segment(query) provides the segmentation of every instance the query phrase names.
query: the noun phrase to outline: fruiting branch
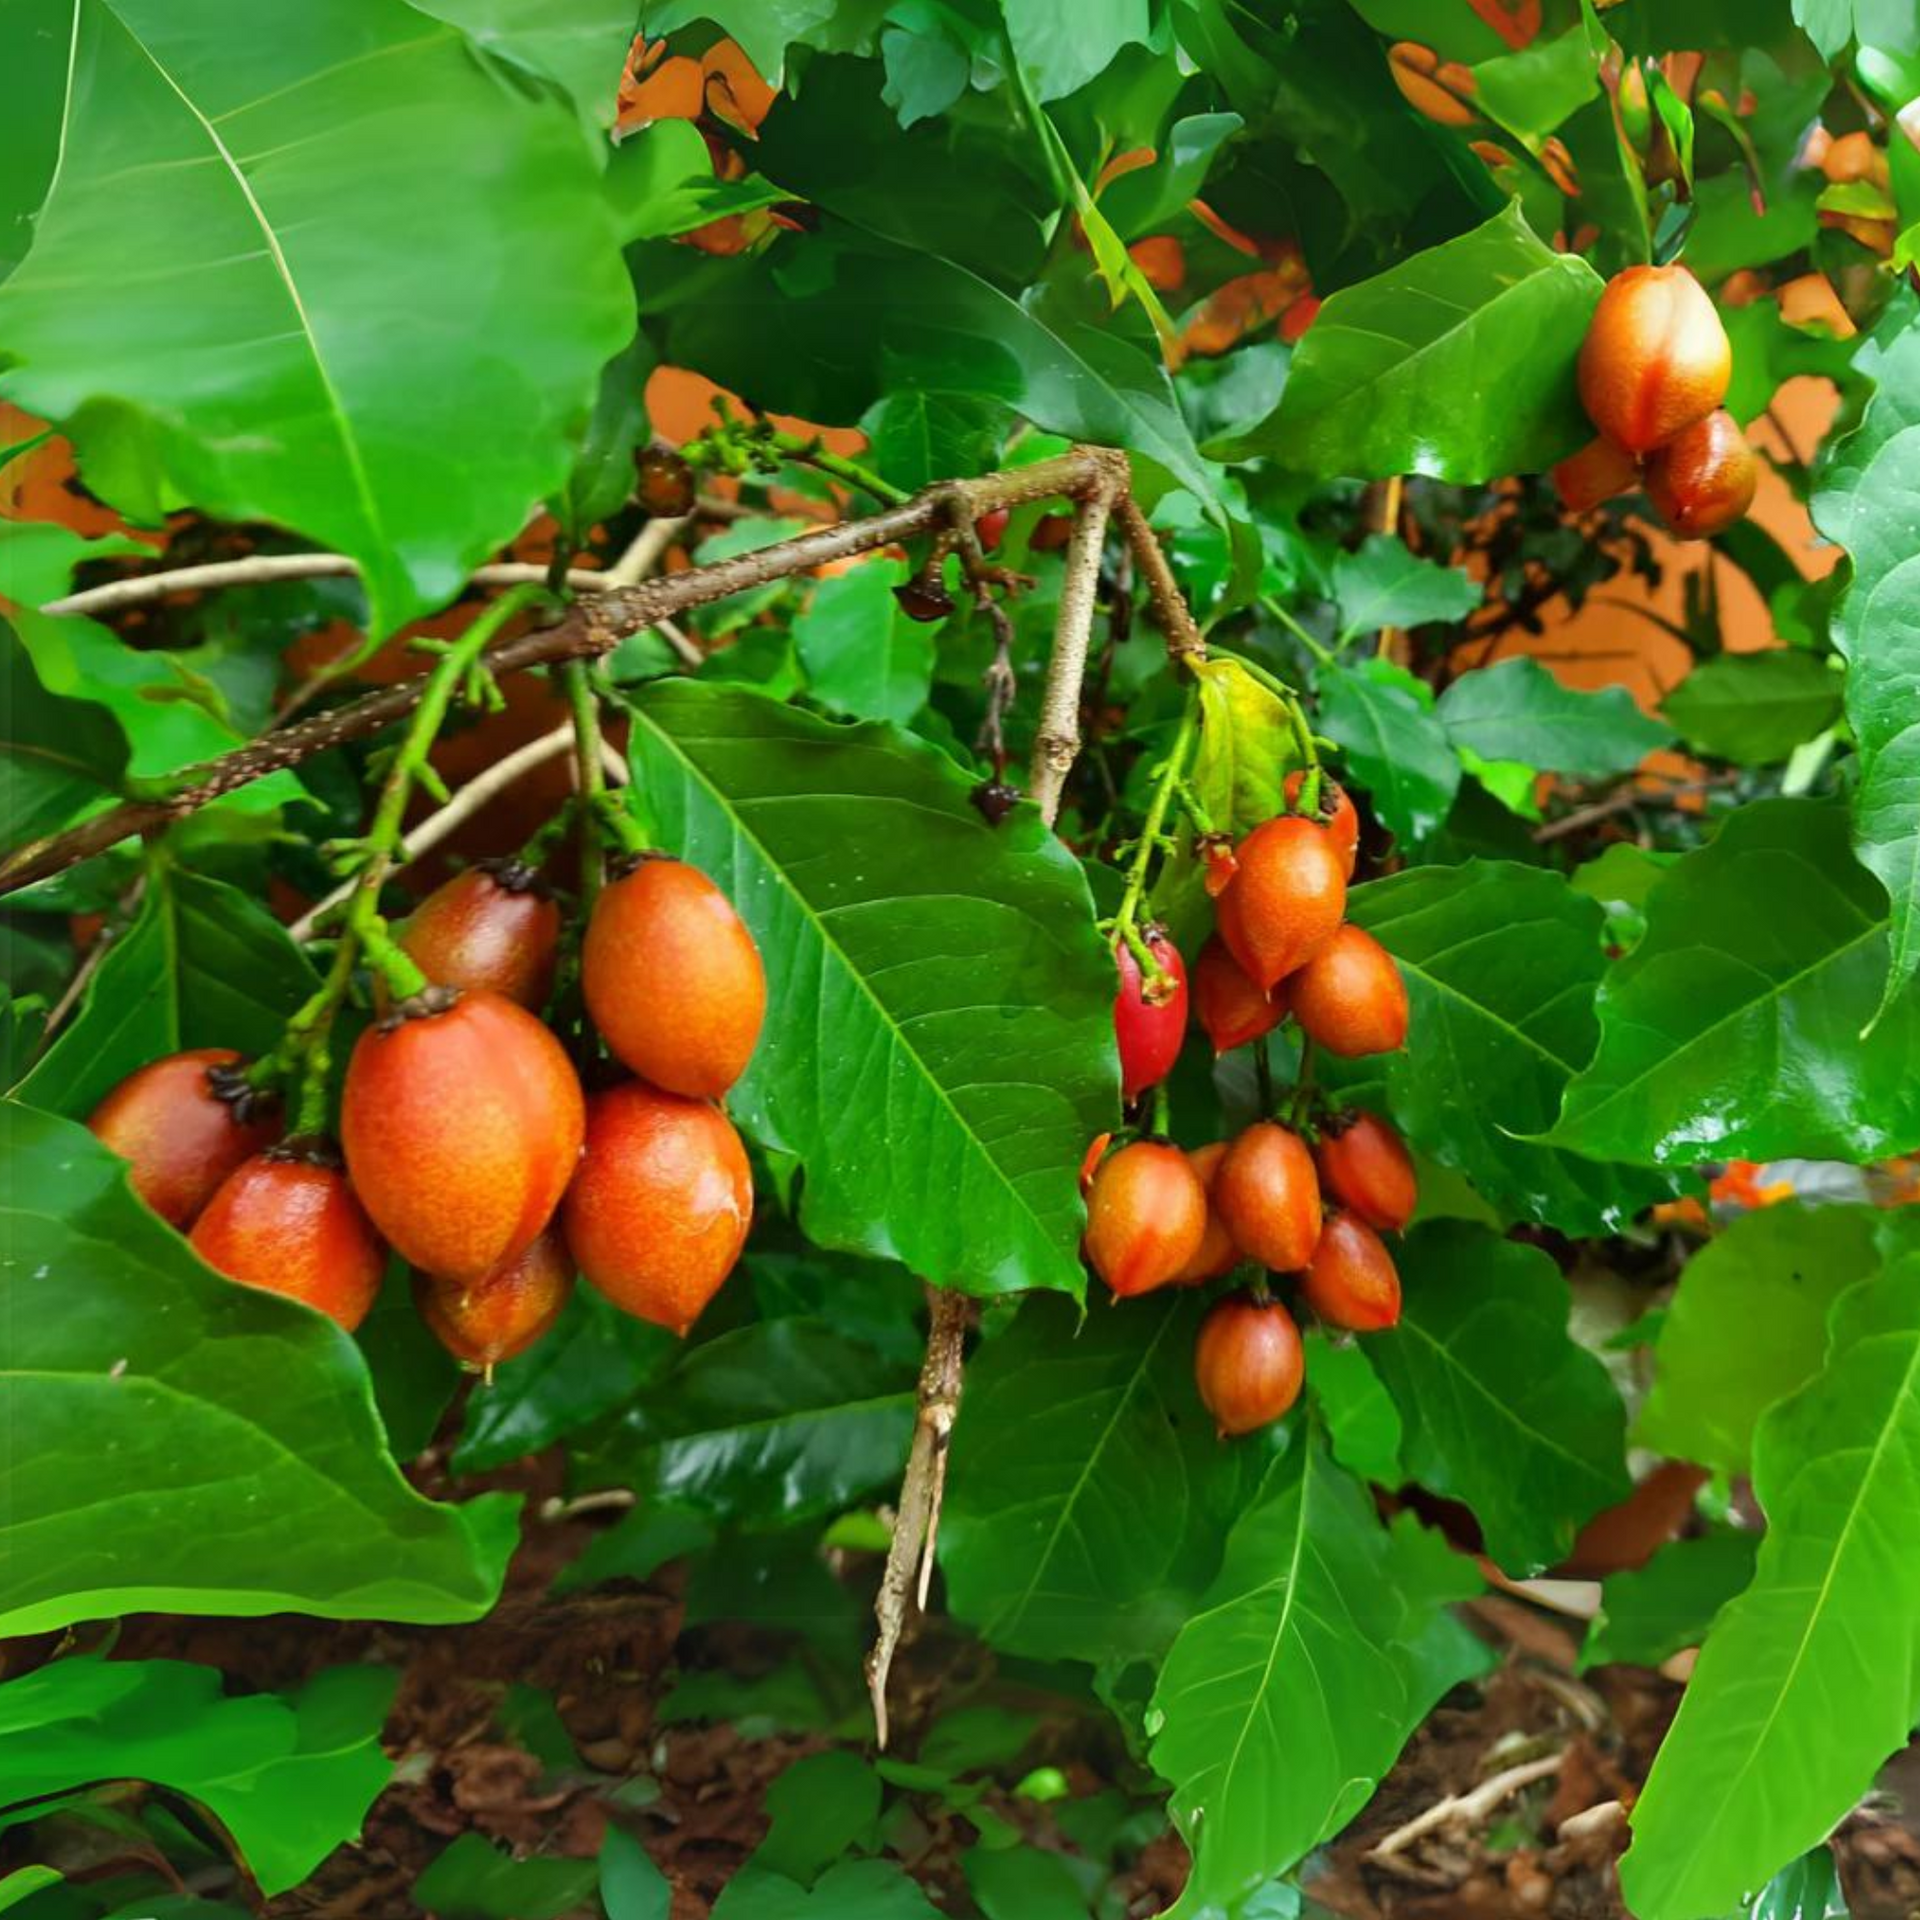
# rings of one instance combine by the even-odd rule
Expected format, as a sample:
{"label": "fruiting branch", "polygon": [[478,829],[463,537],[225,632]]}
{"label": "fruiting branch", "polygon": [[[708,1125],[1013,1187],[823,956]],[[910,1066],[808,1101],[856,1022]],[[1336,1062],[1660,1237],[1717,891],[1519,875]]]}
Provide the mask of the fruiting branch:
{"label": "fruiting branch", "polygon": [[1149,600],[1164,636],[1169,657],[1176,662],[1202,660],[1207,656],[1207,645],[1180,589],[1164,552],[1145,515],[1128,492],[1116,501],[1114,514],[1148,589]]}
{"label": "fruiting branch", "polygon": [[1139,917],[1155,855],[1167,844],[1166,821],[1172,802],[1182,789],[1186,767],[1199,730],[1199,701],[1190,695],[1166,757],[1153,776],[1153,789],[1139,838],[1134,843],[1125,890],[1112,924],[1114,934],[1126,941],[1147,983],[1159,983],[1166,973],[1152,946],[1139,932]]}

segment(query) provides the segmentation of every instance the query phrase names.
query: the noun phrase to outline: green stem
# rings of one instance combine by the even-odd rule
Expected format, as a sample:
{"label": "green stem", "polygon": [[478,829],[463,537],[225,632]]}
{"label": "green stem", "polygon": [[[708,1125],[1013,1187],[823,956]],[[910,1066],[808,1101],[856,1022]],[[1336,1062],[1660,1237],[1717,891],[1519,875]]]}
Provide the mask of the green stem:
{"label": "green stem", "polygon": [[770,445],[785,458],[807,465],[867,494],[885,506],[903,505],[911,495],[887,482],[862,464],[832,452],[823,446],[817,437],[812,438],[776,430],[769,437]]}
{"label": "green stem", "polygon": [[1170,1132],[1170,1096],[1167,1084],[1164,1080],[1156,1085],[1153,1091],[1152,1114],[1150,1132],[1155,1138],[1166,1139]]}
{"label": "green stem", "polygon": [[1274,1111],[1275,1093],[1271,1063],[1265,1037],[1255,1044],[1253,1052],[1260,1114],[1262,1118],[1272,1117]]}
{"label": "green stem", "polygon": [[1316,638],[1283,606],[1273,596],[1263,596],[1259,603],[1262,609],[1278,622],[1302,644],[1321,666],[1332,666],[1338,664],[1337,655]]}
{"label": "green stem", "polygon": [[1159,980],[1163,971],[1149,946],[1137,936],[1138,915],[1145,895],[1152,860],[1163,839],[1167,813],[1183,778],[1186,763],[1198,734],[1199,710],[1197,698],[1190,694],[1168,755],[1155,776],[1153,792],[1133,856],[1124,895],[1112,926],[1126,940],[1147,979]]}
{"label": "green stem", "polygon": [[572,711],[579,788],[583,803],[580,810],[581,857],[581,902],[583,913],[590,912],[604,880],[605,830],[601,804],[606,792],[598,702],[584,661],[568,661],[558,671]]}

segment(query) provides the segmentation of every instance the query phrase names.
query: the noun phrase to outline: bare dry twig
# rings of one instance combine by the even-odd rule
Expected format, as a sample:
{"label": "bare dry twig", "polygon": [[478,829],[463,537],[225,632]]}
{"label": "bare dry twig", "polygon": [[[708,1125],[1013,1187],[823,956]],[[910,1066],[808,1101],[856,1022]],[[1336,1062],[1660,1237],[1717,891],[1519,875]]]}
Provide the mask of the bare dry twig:
{"label": "bare dry twig", "polygon": [[1483,1822],[1506,1799],[1523,1788],[1557,1773],[1568,1755],[1563,1751],[1509,1767],[1463,1795],[1448,1795],[1383,1838],[1364,1857],[1370,1861],[1388,1861],[1407,1850],[1417,1839],[1449,1827],[1471,1828]]}

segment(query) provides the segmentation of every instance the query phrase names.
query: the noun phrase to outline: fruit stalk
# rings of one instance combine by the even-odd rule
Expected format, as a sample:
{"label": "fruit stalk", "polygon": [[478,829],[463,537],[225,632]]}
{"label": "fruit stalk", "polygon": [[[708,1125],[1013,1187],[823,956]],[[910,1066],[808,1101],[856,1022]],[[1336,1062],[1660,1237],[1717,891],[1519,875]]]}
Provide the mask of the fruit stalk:
{"label": "fruit stalk", "polygon": [[1125,940],[1148,983],[1157,983],[1164,978],[1164,970],[1150,943],[1141,936],[1138,924],[1154,854],[1164,843],[1167,814],[1182,786],[1186,768],[1199,729],[1198,700],[1190,695],[1166,758],[1155,775],[1151,797],[1139,837],[1134,847],[1125,890],[1112,924],[1112,933]]}

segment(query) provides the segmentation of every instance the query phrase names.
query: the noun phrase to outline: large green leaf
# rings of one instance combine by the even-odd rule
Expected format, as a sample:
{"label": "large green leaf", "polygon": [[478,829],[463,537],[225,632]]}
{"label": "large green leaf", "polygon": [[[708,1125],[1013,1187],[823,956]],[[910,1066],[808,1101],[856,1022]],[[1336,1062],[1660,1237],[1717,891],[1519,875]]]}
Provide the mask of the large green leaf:
{"label": "large green leaf", "polygon": [[244,0],[73,0],[61,162],[25,260],[0,289],[0,390],[32,412],[67,425],[90,484],[141,518],[185,499],[225,518],[277,520],[351,554],[361,564],[378,628],[451,599],[477,560],[520,529],[530,503],[562,482],[602,365],[631,335],[632,302],[597,172],[573,115],[476,60],[461,35],[392,0],[336,0],[265,31]]}
{"label": "large green leaf", "polygon": [[1651,1165],[1690,1165],[1715,1157],[1773,1158],[1788,1155],[1864,1160],[1910,1148],[1920,1136],[1920,984],[1906,984],[1864,1039],[1881,999],[1888,949],[1886,896],[1849,855],[1845,815],[1815,800],[1754,803],[1731,816],[1710,845],[1678,862],[1652,889],[1645,938],[1609,971],[1598,998],[1601,1034],[1598,1053],[1567,1089],[1563,1114],[1546,1138],[1571,1150]]}
{"label": "large green leaf", "polygon": [[37,1633],[78,1621],[140,1610],[250,1615],[297,1610],[331,1617],[443,1621],[476,1618],[495,1601],[516,1536],[515,1501],[493,1494],[454,1510],[414,1494],[386,1452],[364,1366],[350,1339],[320,1313],[219,1278],[131,1195],[121,1162],[78,1126],[22,1106],[8,1106],[4,1168],[8,1311],[0,1320],[0,1427],[33,1440],[0,1459],[0,1633]]}
{"label": "large green leaf", "polygon": [[1486,761],[1514,762],[1578,779],[1597,779],[1633,770],[1653,750],[1671,744],[1672,731],[1645,716],[1624,687],[1591,692],[1565,686],[1534,659],[1520,655],[1459,676],[1440,697],[1436,711],[1455,747],[1469,749]]}
{"label": "large green leaf", "polygon": [[750,1133],[804,1162],[801,1221],[817,1244],[895,1256],[924,1278],[985,1294],[1038,1286],[1080,1292],[1078,1166],[1088,1140],[1113,1122],[1117,1074],[1111,1034],[1112,965],[1097,936],[1082,868],[1029,809],[993,828],[969,802],[969,777],[939,749],[885,725],[839,726],[727,687],[661,683],[636,700],[630,754],[663,844],[712,875],[748,921],[767,964],[770,1003],[759,1051],[729,1105]]}
{"label": "large green leaf", "polygon": [[12,849],[62,828],[111,801],[124,777],[128,753],[125,738],[112,716],[96,702],[47,692],[11,622],[0,618],[0,648],[4,653],[5,679],[0,685],[0,714],[4,714],[4,739],[0,739],[0,846]]}
{"label": "large green leaf", "polygon": [[1380,477],[1411,472],[1467,483],[1545,468],[1591,436],[1575,394],[1574,361],[1602,282],[1576,255],[1556,252],[1530,232],[1516,202],[1470,233],[1409,257],[1374,278],[1330,296],[1295,355],[1280,403],[1267,420],[1221,451],[1227,459],[1266,455],[1314,475]]}
{"label": "large green leaf", "polygon": [[460,27],[474,44],[562,85],[591,123],[608,127],[614,119],[624,61],[642,18],[635,0],[545,0],[424,0],[417,10]]}
{"label": "large green leaf", "polygon": [[1820,657],[1794,649],[1770,649],[1759,653],[1722,655],[1699,664],[1663,699],[1662,710],[1691,750],[1742,765],[1762,766],[1783,761],[1798,745],[1817,736],[1840,716],[1844,683]]}
{"label": "large green leaf", "polygon": [[1759,1542],[1757,1535],[1729,1527],[1663,1545],[1643,1567],[1611,1575],[1603,1582],[1601,1610],[1593,1620],[1579,1658],[1582,1670],[1613,1661],[1655,1667],[1683,1649],[1700,1645],[1722,1607],[1751,1582]]}
{"label": "large green leaf", "polygon": [[1067,9],[1050,0],[1003,0],[1008,34],[1016,58],[1027,74],[1038,99],[1045,101],[1071,94],[1105,70],[1124,45],[1148,41],[1151,30],[1148,0],[1083,0]]}
{"label": "large green leaf", "polygon": [[1367,661],[1358,666],[1325,666],[1317,676],[1320,724],[1343,751],[1356,782],[1366,790],[1381,821],[1398,839],[1416,844],[1435,832],[1448,816],[1461,780],[1460,760],[1430,705],[1431,696],[1404,683],[1412,677],[1386,661]]}
{"label": "large green leaf", "polygon": [[1868,1788],[1885,1757],[1905,1746],[1920,1708],[1920,1555],[1914,1554],[1912,1517],[1920,1507],[1920,1256],[1910,1256],[1845,1296],[1835,1309],[1827,1368],[1762,1420],[1754,1448],[1754,1488],[1769,1521],[1753,1583],[1716,1621],[1633,1816],[1634,1845],[1620,1867],[1626,1899],[1643,1920],[1686,1920],[1730,1909],[1774,1870],[1823,1839]]}
{"label": "large green leaf", "polygon": [[53,173],[59,149],[67,43],[71,36],[71,0],[14,0],[6,20],[5,59],[0,61],[0,282],[10,274],[31,244],[32,226]]}
{"label": "large green leaf", "polygon": [[793,641],[807,675],[809,690],[828,710],[851,718],[908,722],[926,702],[935,662],[934,634],[926,623],[910,618],[894,599],[894,588],[908,577],[904,563],[878,557],[843,574],[822,580],[791,628]]}
{"label": "large green leaf", "polygon": [[1410,1476],[1435,1492],[1464,1502],[1480,1521],[1490,1556],[1515,1576],[1537,1573],[1566,1555],[1581,1524],[1632,1490],[1625,1465],[1625,1410],[1602,1361],[1569,1338],[1569,1289],[1548,1255],[1468,1222],[1434,1221],[1415,1229],[1396,1249],[1405,1298],[1399,1325],[1368,1343],[1368,1357],[1398,1404],[1404,1425],[1402,1459]]}
{"label": "large green leaf", "polygon": [[1482,602],[1484,588],[1461,570],[1415,555],[1397,535],[1371,534],[1356,552],[1338,554],[1332,568],[1332,593],[1339,611],[1341,640],[1386,627],[1403,627],[1461,620]]}

